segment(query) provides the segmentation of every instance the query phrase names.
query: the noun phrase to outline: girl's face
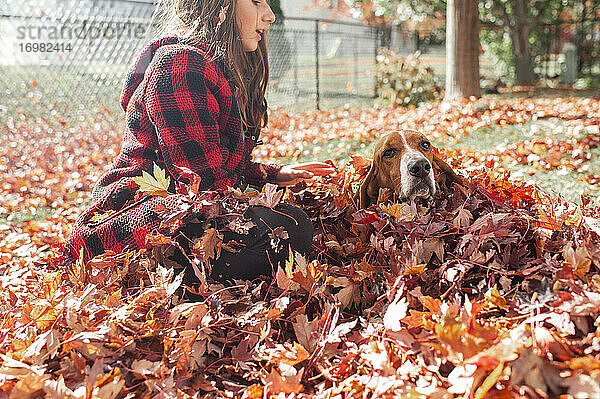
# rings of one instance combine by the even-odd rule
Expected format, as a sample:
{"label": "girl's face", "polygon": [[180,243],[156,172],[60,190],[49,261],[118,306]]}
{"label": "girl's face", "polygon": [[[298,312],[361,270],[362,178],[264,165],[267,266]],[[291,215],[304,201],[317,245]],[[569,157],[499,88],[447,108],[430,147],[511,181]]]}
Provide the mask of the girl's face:
{"label": "girl's face", "polygon": [[242,44],[245,51],[253,51],[257,49],[258,43],[263,37],[270,24],[275,21],[275,16],[266,0],[236,0],[237,4],[235,13],[235,17]]}

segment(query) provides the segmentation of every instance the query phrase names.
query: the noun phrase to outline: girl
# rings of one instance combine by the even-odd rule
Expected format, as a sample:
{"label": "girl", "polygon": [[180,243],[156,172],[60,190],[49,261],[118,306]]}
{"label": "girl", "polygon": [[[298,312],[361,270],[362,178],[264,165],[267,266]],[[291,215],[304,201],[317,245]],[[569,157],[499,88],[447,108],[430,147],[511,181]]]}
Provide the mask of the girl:
{"label": "girl", "polygon": [[[102,177],[93,190],[93,204],[77,219],[66,245],[67,254],[72,260],[83,256],[84,262],[108,250],[119,252],[146,247],[146,235],[158,228],[162,219],[157,209],[176,209],[181,202],[181,196],[152,197],[136,201],[136,193],[139,187],[134,178],[142,175],[142,171],[152,173],[154,164],[162,168],[173,182],[187,182],[190,170],[200,177],[200,190],[224,190],[230,187],[261,186],[268,182],[284,186],[293,185],[302,180],[331,173],[333,169],[327,164],[313,163],[285,166],[252,162],[250,156],[268,119],[265,92],[268,80],[268,62],[265,35],[275,16],[266,0],[171,0],[166,18],[178,26],[174,33],[166,34],[146,46],[130,68],[121,96],[121,105],[126,113],[126,128],[121,150],[110,171]],[[271,274],[273,267],[288,257],[287,247],[306,255],[310,249],[313,231],[311,222],[303,211],[291,205],[282,204],[275,209],[253,206],[243,215],[255,224],[246,235],[225,231],[224,242],[233,239],[243,244],[243,248],[237,253],[224,252],[213,264],[213,278],[221,280],[232,278],[254,278],[262,274]],[[282,225],[290,237],[284,243],[282,251],[274,252],[270,246],[269,232]],[[193,225],[184,226],[185,237],[203,235]]]}

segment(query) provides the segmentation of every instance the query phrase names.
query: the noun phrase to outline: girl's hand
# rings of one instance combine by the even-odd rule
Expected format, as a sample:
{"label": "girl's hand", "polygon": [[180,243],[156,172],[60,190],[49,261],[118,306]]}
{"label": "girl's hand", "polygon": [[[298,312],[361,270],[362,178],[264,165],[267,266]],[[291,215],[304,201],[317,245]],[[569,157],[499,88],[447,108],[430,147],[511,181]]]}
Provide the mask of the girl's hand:
{"label": "girl's hand", "polygon": [[292,186],[303,180],[312,178],[316,176],[324,176],[335,172],[335,168],[328,164],[316,162],[311,162],[302,164],[288,165],[284,166],[279,172],[275,178],[275,182],[280,186]]}

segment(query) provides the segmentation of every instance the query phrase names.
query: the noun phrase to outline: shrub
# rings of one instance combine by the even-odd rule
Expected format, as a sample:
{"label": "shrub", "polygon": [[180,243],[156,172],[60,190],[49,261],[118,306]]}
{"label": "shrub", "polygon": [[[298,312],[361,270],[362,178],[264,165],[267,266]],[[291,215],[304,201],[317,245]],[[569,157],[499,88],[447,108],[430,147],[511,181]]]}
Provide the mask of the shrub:
{"label": "shrub", "polygon": [[378,97],[378,102],[384,105],[399,105],[404,106],[413,105],[417,105],[422,102],[435,100],[442,98],[442,88],[433,72],[431,68],[425,65],[419,60],[420,52],[416,52],[406,57],[401,56],[393,49],[382,48],[378,50],[377,61],[375,68],[376,83],[376,90]]}

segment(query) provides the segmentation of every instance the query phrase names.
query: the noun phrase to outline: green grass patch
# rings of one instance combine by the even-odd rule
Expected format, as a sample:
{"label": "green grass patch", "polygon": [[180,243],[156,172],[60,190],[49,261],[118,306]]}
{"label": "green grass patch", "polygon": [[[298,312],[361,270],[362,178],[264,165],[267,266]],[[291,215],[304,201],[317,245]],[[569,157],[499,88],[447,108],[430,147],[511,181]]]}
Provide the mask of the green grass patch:
{"label": "green grass patch", "polygon": [[[568,128],[569,124],[562,120],[554,118],[531,121],[521,124],[489,127],[472,132],[452,145],[455,148],[464,148],[484,152],[500,152],[512,144],[527,140],[550,138],[556,141],[581,138],[591,133],[586,129],[574,130]],[[560,193],[564,198],[578,202],[581,194],[586,194],[596,200],[600,200],[600,186],[588,184],[583,178],[588,174],[595,174],[600,173],[600,148],[589,150],[592,155],[591,159],[583,164],[579,170],[572,170],[562,167],[546,170],[541,170],[530,165],[517,164],[516,162],[504,162],[503,165],[509,170],[514,178],[531,183],[536,184],[545,191],[556,195]],[[568,157],[572,154],[566,153],[563,157]]]}
{"label": "green grass patch", "polygon": [[24,211],[14,212],[7,215],[5,214],[0,214],[0,224],[7,224],[17,225],[23,222],[32,220],[39,221],[45,220],[52,217],[56,216],[58,210],[50,207],[39,207],[29,211]]}

